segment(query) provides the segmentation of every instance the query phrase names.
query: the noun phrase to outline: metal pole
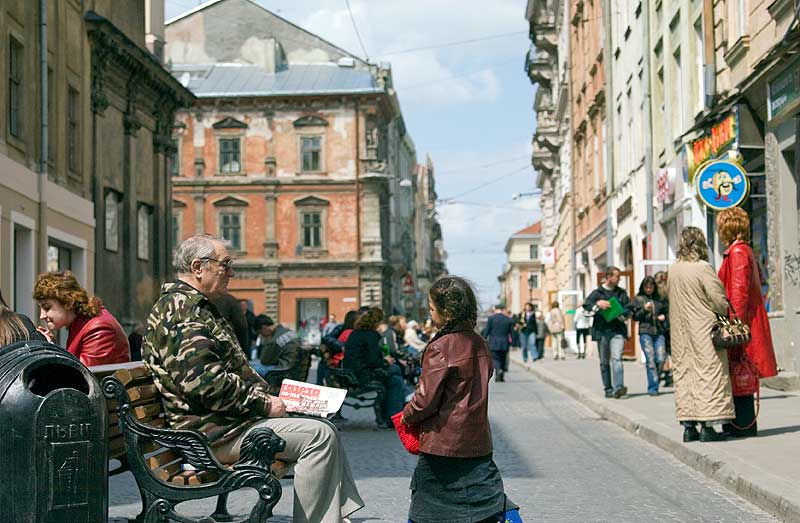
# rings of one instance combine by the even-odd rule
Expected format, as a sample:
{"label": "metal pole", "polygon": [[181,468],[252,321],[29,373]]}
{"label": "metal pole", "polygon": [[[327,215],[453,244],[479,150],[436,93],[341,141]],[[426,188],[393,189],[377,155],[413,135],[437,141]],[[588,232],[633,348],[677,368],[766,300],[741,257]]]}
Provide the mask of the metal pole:
{"label": "metal pole", "polygon": [[[572,248],[571,271],[571,285],[572,289],[577,289],[577,224],[576,191],[575,175],[573,170],[571,130],[572,120],[571,105],[573,90],[572,92],[571,69],[571,38],[566,38],[566,53],[567,58],[565,64],[567,87],[567,99],[566,120],[567,134],[562,146],[569,149],[567,168],[570,175],[570,194],[569,198],[571,226],[570,239]],[[564,2],[565,16],[561,24],[567,24],[566,30],[568,30],[570,17],[569,14],[569,7],[572,2]]]}
{"label": "metal pole", "polygon": [[356,200],[355,204],[356,248],[356,257],[357,295],[356,308],[361,307],[361,253],[360,200],[361,196],[360,185],[360,130],[359,101],[357,98],[355,102],[355,190]]}
{"label": "metal pole", "polygon": [[47,39],[47,0],[39,0],[39,31],[40,93],[40,150],[39,171],[37,179],[37,186],[39,203],[38,210],[37,252],[35,266],[38,273],[45,272],[47,265],[48,234],[47,229],[47,211],[48,207],[47,198],[48,140],[49,129],[48,122],[48,72]]}
{"label": "metal pole", "polygon": [[650,16],[649,6],[643,9],[644,41],[643,71],[644,85],[643,100],[644,104],[643,133],[645,138],[644,165],[645,172],[646,192],[646,242],[645,259],[652,258],[654,225],[654,198],[653,161],[652,150],[653,146],[652,135],[653,126],[652,121],[650,63],[650,41],[651,37]]}
{"label": "metal pole", "polygon": [[613,213],[611,203],[614,189],[613,160],[613,106],[613,91],[611,55],[612,44],[611,29],[611,1],[604,1],[602,20],[605,39],[604,48],[605,102],[606,107],[605,112],[605,161],[607,196],[605,202],[607,214],[606,221],[606,240],[607,247],[606,260],[607,266],[614,266],[613,219]]}
{"label": "metal pole", "polygon": [[704,0],[703,15],[704,64],[704,92],[705,96],[704,103],[706,109],[710,109],[713,105],[715,90],[715,58],[714,35],[713,4],[713,0]]}

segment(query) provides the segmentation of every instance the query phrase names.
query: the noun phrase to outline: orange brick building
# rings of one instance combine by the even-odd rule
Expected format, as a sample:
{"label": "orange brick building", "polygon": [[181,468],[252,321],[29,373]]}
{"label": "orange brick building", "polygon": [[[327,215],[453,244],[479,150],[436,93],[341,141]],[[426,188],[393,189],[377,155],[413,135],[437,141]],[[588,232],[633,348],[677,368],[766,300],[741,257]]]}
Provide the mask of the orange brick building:
{"label": "orange brick building", "polygon": [[[218,234],[233,242],[237,273],[229,288],[236,297],[249,300],[255,313],[265,312],[288,327],[297,329],[307,343],[318,343],[320,321],[332,312],[340,322],[347,311],[363,305],[375,305],[391,311],[393,288],[410,268],[394,267],[391,261],[390,209],[401,207],[391,197],[408,196],[407,206],[413,209],[413,191],[395,190],[395,184],[413,177],[416,162],[412,143],[406,134],[388,70],[371,65],[253,4],[242,0],[223,0],[168,22],[166,56],[172,63],[173,74],[197,96],[195,107],[177,114],[173,161],[173,234],[178,240],[200,231]],[[236,24],[239,29],[235,35],[226,29]]]}

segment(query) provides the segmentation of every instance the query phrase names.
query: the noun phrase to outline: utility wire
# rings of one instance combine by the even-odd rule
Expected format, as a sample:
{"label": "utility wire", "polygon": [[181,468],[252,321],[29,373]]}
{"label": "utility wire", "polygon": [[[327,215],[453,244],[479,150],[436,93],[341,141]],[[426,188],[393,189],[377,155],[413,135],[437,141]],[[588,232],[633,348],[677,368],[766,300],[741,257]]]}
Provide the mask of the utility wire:
{"label": "utility wire", "polygon": [[381,57],[411,53],[421,51],[450,47],[468,44],[522,34],[527,34],[527,31],[516,31],[514,32],[503,33],[463,40],[431,45],[427,46],[390,51],[376,55]]}
{"label": "utility wire", "polygon": [[453,168],[442,170],[435,170],[435,174],[441,174],[453,172],[462,172],[467,169],[484,168],[514,161],[525,159],[529,159],[531,157],[528,155],[523,155],[525,156],[514,157],[483,164],[475,166],[467,166],[460,168]]}
{"label": "utility wire", "polygon": [[480,69],[467,71],[463,71],[454,75],[433,80],[408,86],[398,85],[397,89],[400,91],[404,91],[417,88],[430,86],[432,84],[439,83],[444,81],[472,75],[486,71],[490,71],[500,66],[506,65],[513,62],[518,62],[520,58],[516,57],[515,58],[498,63],[490,66],[484,67]]}
{"label": "utility wire", "polygon": [[442,201],[446,201],[455,200],[467,194],[469,194],[494,183],[518,173],[531,168],[530,164],[526,166],[504,174],[494,178],[484,183],[451,197],[447,198],[443,198]]}
{"label": "utility wire", "polygon": [[365,60],[369,60],[369,56],[366,49],[357,26],[350,4],[349,0],[345,0],[351,21],[361,48],[365,56]]}

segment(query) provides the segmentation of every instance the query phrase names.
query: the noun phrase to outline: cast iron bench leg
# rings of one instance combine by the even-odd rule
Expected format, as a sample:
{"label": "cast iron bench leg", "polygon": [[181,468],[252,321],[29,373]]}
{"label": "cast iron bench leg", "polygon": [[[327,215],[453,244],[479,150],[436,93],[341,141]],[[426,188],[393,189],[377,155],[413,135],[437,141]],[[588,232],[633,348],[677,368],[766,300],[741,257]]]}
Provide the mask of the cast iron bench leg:
{"label": "cast iron bench leg", "polygon": [[220,523],[229,522],[233,521],[233,516],[228,512],[227,507],[228,493],[220,494],[217,501],[217,505],[214,512],[211,516],[213,519]]}

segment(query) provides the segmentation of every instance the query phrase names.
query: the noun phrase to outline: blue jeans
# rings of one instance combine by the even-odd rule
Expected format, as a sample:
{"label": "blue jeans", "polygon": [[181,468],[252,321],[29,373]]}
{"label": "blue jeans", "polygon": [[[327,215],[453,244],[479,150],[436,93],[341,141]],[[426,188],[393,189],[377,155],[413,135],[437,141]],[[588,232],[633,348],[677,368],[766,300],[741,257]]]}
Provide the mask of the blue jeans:
{"label": "blue jeans", "polygon": [[648,385],[648,393],[658,393],[660,373],[665,360],[665,339],[664,335],[658,335],[640,334],[640,342],[645,356]]}
{"label": "blue jeans", "polygon": [[[607,393],[619,390],[624,386],[624,373],[622,363],[622,356],[624,349],[625,338],[621,335],[603,335],[598,342],[598,349],[600,361],[600,366],[601,376],[604,388]],[[612,385],[612,372],[613,374],[613,388]]]}
{"label": "blue jeans", "polygon": [[535,359],[535,356],[533,356],[533,352],[530,351],[529,342],[529,335],[523,332],[519,332],[519,340],[520,346],[522,350],[522,356],[523,362],[528,362],[529,352],[531,352],[532,358]]}

